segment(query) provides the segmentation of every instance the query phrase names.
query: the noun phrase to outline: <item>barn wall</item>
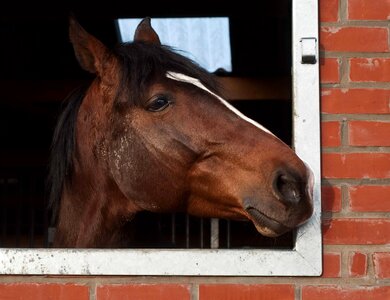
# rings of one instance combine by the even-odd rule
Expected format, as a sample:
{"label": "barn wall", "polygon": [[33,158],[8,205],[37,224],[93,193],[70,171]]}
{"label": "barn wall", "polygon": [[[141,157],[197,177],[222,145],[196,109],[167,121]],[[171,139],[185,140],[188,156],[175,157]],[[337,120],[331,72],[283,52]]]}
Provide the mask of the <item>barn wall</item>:
{"label": "barn wall", "polygon": [[323,192],[323,233],[324,253],[323,257],[324,271],[321,277],[290,278],[284,277],[109,277],[0,276],[0,299],[78,299],[82,300],[145,299],[272,299],[276,300],[343,299],[390,299],[390,92],[390,69],[389,34],[390,0],[320,0],[321,77]]}

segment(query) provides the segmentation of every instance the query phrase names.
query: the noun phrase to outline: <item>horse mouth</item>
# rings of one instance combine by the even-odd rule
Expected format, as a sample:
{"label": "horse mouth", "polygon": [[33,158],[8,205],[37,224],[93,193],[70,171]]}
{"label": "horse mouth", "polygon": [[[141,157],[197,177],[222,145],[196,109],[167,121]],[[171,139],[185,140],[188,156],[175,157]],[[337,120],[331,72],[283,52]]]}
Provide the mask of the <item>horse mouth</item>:
{"label": "horse mouth", "polygon": [[292,229],[271,218],[267,216],[254,207],[249,207],[245,209],[248,213],[257,230],[263,235],[269,237],[276,237],[281,235],[291,230]]}

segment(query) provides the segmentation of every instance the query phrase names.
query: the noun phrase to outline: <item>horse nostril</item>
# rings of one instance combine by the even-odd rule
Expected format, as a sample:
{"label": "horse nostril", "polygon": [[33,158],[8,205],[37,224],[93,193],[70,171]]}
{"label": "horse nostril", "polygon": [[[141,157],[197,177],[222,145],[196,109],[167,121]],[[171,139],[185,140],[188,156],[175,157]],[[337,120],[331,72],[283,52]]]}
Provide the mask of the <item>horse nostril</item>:
{"label": "horse nostril", "polygon": [[279,199],[286,204],[295,204],[299,203],[302,197],[302,187],[301,189],[303,183],[294,176],[290,174],[286,173],[279,173],[276,177],[274,183],[274,189]]}

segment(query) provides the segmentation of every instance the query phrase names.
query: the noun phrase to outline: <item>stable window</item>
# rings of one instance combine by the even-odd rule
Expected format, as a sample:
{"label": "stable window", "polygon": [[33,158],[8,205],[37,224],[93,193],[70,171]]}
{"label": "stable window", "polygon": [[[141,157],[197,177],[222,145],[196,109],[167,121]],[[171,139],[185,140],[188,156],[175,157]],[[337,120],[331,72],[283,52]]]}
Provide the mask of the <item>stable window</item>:
{"label": "stable window", "polygon": [[[239,46],[232,48],[232,77],[224,71],[230,71],[227,66],[217,72],[223,85],[227,87],[232,104],[273,131],[287,143],[291,144],[297,153],[312,169],[315,175],[314,198],[314,213],[309,222],[293,232],[276,239],[262,238],[253,228],[251,223],[232,222],[224,220],[203,220],[180,214],[153,216],[147,213],[139,215],[133,224],[137,233],[137,227],[147,227],[150,231],[135,237],[134,248],[105,250],[95,249],[60,249],[44,248],[50,240],[47,229],[48,223],[42,199],[42,188],[38,183],[44,176],[44,170],[36,168],[37,163],[46,160],[38,155],[32,163],[2,159],[2,172],[0,177],[1,207],[0,260],[3,267],[0,272],[4,274],[26,274],[167,275],[206,275],[263,276],[311,276],[320,275],[322,271],[321,253],[320,204],[320,145],[318,51],[318,27],[317,0],[303,0],[297,1],[279,0],[280,7],[285,7],[283,13],[289,16],[277,24],[257,22],[253,23],[260,26],[280,26],[275,30],[270,30],[270,35],[258,36],[253,32],[235,32],[234,24],[249,22],[255,13],[249,18],[234,17],[230,19],[232,43]],[[39,114],[47,113],[48,108],[43,106],[36,95],[38,104],[26,109],[32,109]],[[274,54],[280,49],[291,49],[292,53]],[[157,230],[160,234],[159,239],[147,237]],[[60,83],[50,81],[51,87],[64,88]],[[10,112],[18,108],[7,103],[6,107]],[[285,121],[283,125],[276,117],[281,115]],[[26,61],[26,72],[33,72]],[[270,12],[261,12],[259,20]],[[11,91],[9,83],[2,90]],[[253,63],[249,65],[243,62],[253,59]],[[68,63],[75,64],[75,59],[71,58]],[[23,198],[24,202],[13,200]],[[50,97],[41,93],[40,97]],[[27,163],[31,168],[23,168]],[[38,81],[44,86],[46,82]],[[8,98],[14,96],[9,92]],[[282,36],[276,37],[275,32]],[[270,4],[274,8],[279,6]]]}

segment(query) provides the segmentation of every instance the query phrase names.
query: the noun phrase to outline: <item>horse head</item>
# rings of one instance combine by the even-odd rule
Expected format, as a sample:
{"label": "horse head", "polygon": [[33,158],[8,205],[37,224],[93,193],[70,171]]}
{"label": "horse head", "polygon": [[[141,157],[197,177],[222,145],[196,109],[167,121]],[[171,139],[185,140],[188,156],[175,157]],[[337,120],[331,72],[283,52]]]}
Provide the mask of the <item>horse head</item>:
{"label": "horse head", "polygon": [[[146,18],[139,24],[132,43],[126,43],[110,50],[99,40],[87,32],[72,18],[70,24],[70,37],[78,60],[82,68],[97,76],[85,93],[76,117],[74,133],[75,142],[71,178],[63,185],[62,201],[78,203],[79,218],[92,217],[104,221],[106,227],[119,227],[122,223],[107,220],[116,219],[126,220],[139,211],[166,212],[183,211],[196,216],[223,218],[237,220],[250,220],[261,234],[271,237],[280,235],[304,223],[311,215],[313,210],[312,199],[313,180],[311,171],[292,149],[264,127],[240,113],[224,99],[213,76],[194,63],[161,44],[158,36],[151,26],[150,19]],[[66,216],[72,212],[72,205],[61,203],[58,229],[62,240],[74,245],[104,245],[104,242],[82,242],[80,235],[86,234],[86,228],[99,227],[95,221],[90,226],[84,225],[83,233],[73,233],[74,239],[65,239]],[[80,190],[83,196],[76,195]]]}

